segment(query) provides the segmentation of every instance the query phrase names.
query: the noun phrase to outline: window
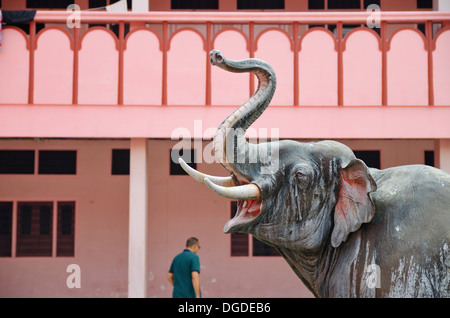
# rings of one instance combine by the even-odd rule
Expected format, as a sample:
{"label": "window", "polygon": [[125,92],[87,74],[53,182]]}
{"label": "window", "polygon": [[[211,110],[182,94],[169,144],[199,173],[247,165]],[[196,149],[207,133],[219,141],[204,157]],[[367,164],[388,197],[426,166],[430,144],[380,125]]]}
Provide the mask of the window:
{"label": "window", "polygon": [[35,150],[0,150],[0,174],[34,174],[34,168]]}
{"label": "window", "polygon": [[424,152],[425,160],[425,165],[428,165],[434,167],[435,165],[434,151],[426,151]]}
{"label": "window", "polygon": [[[252,251],[252,256],[279,256],[278,252],[275,248],[265,244],[254,237],[253,236],[251,242],[249,239],[250,235],[243,233],[231,233],[231,256],[249,256],[250,248]],[[231,201],[230,203],[231,217],[234,217],[237,211],[237,201]]]}
{"label": "window", "polygon": [[237,9],[242,9],[246,10],[253,9],[261,9],[259,10],[268,9],[284,9],[285,7],[284,0],[237,0]]}
{"label": "window", "polygon": [[[76,151],[41,150],[39,152],[38,174],[76,174],[76,167],[77,155]],[[35,150],[0,150],[0,174],[35,174]]]}
{"label": "window", "polygon": [[376,151],[353,151],[356,157],[361,160],[364,161],[368,168],[369,167],[374,168],[381,169],[380,151],[378,150],[374,150]]}
{"label": "window", "polygon": [[361,1],[359,0],[328,0],[328,9],[360,9],[361,7]]}
{"label": "window", "polygon": [[18,202],[17,229],[17,243],[16,256],[52,256],[52,220],[53,202]]}
{"label": "window", "polygon": [[378,0],[364,0],[364,9],[366,9],[369,7],[367,6],[374,5],[379,5],[377,6],[381,7],[381,3],[380,2],[382,1]]}
{"label": "window", "polygon": [[[329,0],[326,2],[323,0],[308,0],[308,7],[310,10],[317,9],[367,9],[368,6],[373,4],[380,6],[380,0],[364,0],[362,4],[363,4],[364,8],[361,8],[361,0]],[[327,3],[327,8],[326,6]]]}
{"label": "window", "polygon": [[417,0],[417,8],[420,9],[432,9],[433,7],[433,0]]}
{"label": "window", "polygon": [[77,155],[76,151],[70,151],[48,150],[40,150],[39,153],[39,169],[38,167],[39,174],[76,174],[76,169]]}
{"label": "window", "polygon": [[170,175],[188,175],[180,165],[178,161],[178,158],[182,158],[188,165],[195,169],[197,169],[195,159],[195,150],[193,149],[171,149],[170,154]]}
{"label": "window", "polygon": [[325,4],[324,0],[308,0],[308,9],[323,9],[325,8]]}
{"label": "window", "polygon": [[218,0],[171,0],[171,9],[218,9]]}
{"label": "window", "polygon": [[107,4],[107,0],[89,0],[89,8],[98,8],[105,7]]}
{"label": "window", "polygon": [[[89,8],[102,8],[108,5],[116,3],[116,2],[120,0],[108,0],[110,1],[104,0],[89,0]],[[130,11],[131,7],[131,4],[132,0],[127,0],[127,7]],[[72,2],[73,4],[73,1]]]}
{"label": "window", "polygon": [[57,245],[56,256],[74,256],[74,234],[75,212],[75,202],[58,202],[57,237]]}
{"label": "window", "polygon": [[12,216],[13,202],[0,202],[0,257],[11,257],[12,232]]}
{"label": "window", "polygon": [[[0,257],[12,257],[12,239],[13,215],[16,215],[16,231],[15,256],[26,257],[46,256],[50,257],[54,255],[58,257],[63,256],[74,256],[75,208],[75,202],[71,201],[54,202],[51,201],[47,202],[17,202],[17,210],[15,211],[14,202],[0,202]],[[53,247],[54,239],[56,239],[55,251]],[[54,218],[56,218],[56,228],[54,228]],[[56,212],[54,208],[56,205]]]}
{"label": "window", "polygon": [[111,171],[112,175],[129,175],[130,171],[130,150],[128,149],[113,149],[112,152],[112,166]]}
{"label": "window", "polygon": [[28,8],[32,8],[43,9],[41,8],[50,9],[48,8],[55,9],[65,9],[71,4],[75,2],[72,0],[27,0],[26,3],[26,7]]}

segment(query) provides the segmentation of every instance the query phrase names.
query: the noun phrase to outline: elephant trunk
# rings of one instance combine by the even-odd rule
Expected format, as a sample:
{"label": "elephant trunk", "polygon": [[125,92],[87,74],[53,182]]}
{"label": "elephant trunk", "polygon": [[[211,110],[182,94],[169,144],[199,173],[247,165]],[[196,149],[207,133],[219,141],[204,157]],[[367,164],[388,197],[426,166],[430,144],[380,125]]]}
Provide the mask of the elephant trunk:
{"label": "elephant trunk", "polygon": [[268,106],[274,94],[276,86],[276,78],[275,73],[270,65],[263,61],[254,58],[237,61],[227,60],[219,50],[213,50],[209,53],[211,63],[227,71],[239,73],[246,72],[254,73],[258,79],[258,88],[251,98],[249,99],[224,120],[218,128],[214,137],[214,150],[216,159],[229,171],[235,176],[240,183],[250,183],[258,172],[260,159],[257,146],[253,144],[248,143],[245,137],[245,133],[249,126],[260,117],[263,112]]}

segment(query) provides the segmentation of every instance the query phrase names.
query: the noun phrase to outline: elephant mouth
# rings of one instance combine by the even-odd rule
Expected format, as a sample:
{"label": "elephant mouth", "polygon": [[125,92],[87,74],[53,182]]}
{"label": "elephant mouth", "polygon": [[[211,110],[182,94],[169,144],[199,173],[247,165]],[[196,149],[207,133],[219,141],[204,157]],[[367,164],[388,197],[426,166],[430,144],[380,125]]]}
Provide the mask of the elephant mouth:
{"label": "elephant mouth", "polygon": [[250,223],[257,219],[261,212],[263,208],[263,201],[257,200],[242,200],[238,202],[237,210],[235,216],[225,224],[224,229],[223,228],[224,233],[228,233],[235,232],[232,230],[238,226],[246,225]]}
{"label": "elephant mouth", "polygon": [[197,181],[205,185],[218,194],[229,199],[238,201],[237,211],[234,217],[226,223],[223,230],[225,233],[229,233],[241,230],[241,226],[249,224],[258,218],[263,208],[263,202],[261,199],[261,191],[258,185],[254,183],[249,183],[245,180],[239,180],[233,175],[226,177],[222,177],[207,175],[196,170],[187,165],[182,158],[179,158],[179,162],[182,168],[193,178]]}

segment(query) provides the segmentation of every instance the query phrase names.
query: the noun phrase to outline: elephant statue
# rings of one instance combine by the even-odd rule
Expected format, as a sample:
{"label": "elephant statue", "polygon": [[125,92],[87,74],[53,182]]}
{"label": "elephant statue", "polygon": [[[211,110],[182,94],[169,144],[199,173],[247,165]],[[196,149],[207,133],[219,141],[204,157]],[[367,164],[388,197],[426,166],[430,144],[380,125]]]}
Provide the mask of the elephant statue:
{"label": "elephant statue", "polygon": [[224,225],[224,233],[249,233],[261,241],[276,248],[308,289],[317,297],[450,297],[450,175],[441,170],[423,165],[407,165],[381,170],[367,167],[364,162],[356,158],[351,149],[340,143],[328,140],[306,143],[289,140],[282,140],[255,144],[246,141],[245,131],[267,108],[276,88],[276,76],[271,66],[266,62],[253,58],[236,61],[226,59],[219,50],[209,52],[211,64],[231,72],[253,72],[260,82],[255,93],[220,124],[213,140],[214,157],[230,172],[229,178],[207,175],[193,169],[180,158],[180,163],[189,175],[221,196],[238,201],[237,214]]}

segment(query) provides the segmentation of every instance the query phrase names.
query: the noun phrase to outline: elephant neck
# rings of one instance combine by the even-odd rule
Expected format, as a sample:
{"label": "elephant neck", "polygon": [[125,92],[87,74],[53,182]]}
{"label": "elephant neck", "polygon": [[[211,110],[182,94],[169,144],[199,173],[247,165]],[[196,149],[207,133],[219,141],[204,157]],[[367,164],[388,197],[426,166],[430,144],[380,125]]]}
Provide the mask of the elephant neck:
{"label": "elephant neck", "polygon": [[300,251],[289,249],[279,249],[280,253],[290,265],[298,276],[309,290],[313,293],[315,297],[322,298],[330,297],[329,287],[332,276],[340,254],[340,248],[335,248],[330,245],[332,244],[327,244],[326,246],[314,253],[307,253]]}

